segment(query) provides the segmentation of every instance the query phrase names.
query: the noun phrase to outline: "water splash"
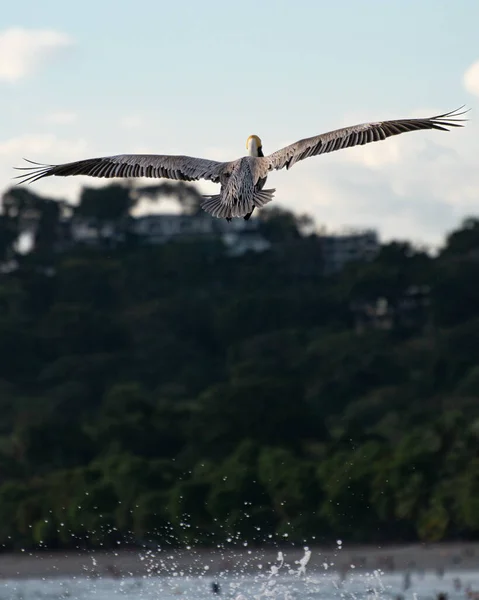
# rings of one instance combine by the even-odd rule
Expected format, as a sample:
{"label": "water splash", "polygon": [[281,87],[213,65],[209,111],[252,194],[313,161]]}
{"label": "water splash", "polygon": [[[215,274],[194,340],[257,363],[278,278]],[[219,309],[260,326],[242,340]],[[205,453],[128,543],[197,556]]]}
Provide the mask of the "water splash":
{"label": "water splash", "polygon": [[310,560],[311,556],[311,551],[307,547],[303,550],[305,550],[305,554],[304,554],[303,558],[296,562],[300,563],[299,564],[298,575],[306,574],[306,566]]}
{"label": "water splash", "polygon": [[[170,549],[152,545],[137,555],[143,574],[137,575],[125,569],[121,573],[105,572],[102,555],[90,555],[82,576],[40,580],[3,580],[0,586],[0,600],[85,600],[89,598],[96,600],[176,600],[220,600],[224,599],[235,600],[391,600],[401,596],[406,600],[424,600],[434,598],[436,590],[437,578],[412,574],[412,588],[406,597],[402,588],[404,573],[386,574],[382,570],[361,571],[348,562],[349,570],[341,572],[339,548],[327,555],[313,552],[306,546],[300,557],[296,548],[284,549],[272,555],[265,551],[244,551],[235,555],[221,547],[216,552],[206,552],[191,546],[173,553]],[[460,600],[452,591],[448,594],[451,600]],[[447,574],[440,586],[448,586]],[[218,592],[213,592],[215,582]],[[451,591],[453,587],[453,579],[451,575]]]}

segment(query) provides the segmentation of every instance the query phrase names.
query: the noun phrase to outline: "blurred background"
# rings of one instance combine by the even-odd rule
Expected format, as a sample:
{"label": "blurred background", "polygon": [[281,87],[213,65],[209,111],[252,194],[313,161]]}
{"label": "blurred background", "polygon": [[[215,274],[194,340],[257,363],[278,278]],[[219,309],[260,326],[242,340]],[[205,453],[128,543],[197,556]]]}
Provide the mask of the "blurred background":
{"label": "blurred background", "polygon": [[[84,2],[75,7],[51,0],[29,6],[20,21],[13,3],[4,8],[0,33],[0,182],[3,191],[0,222],[0,546],[3,550],[105,548],[156,541],[173,545],[264,544],[376,544],[476,540],[479,532],[479,224],[477,209],[479,182],[477,106],[479,94],[478,3],[471,1],[380,1],[223,3],[210,0],[182,9],[170,2]],[[449,133],[421,132],[310,160],[269,178],[268,184],[278,189],[276,202],[247,221],[216,221],[198,209],[200,195],[215,188],[149,180],[105,182],[86,178],[47,179],[30,186],[12,187],[13,166],[21,166],[22,158],[54,163],[125,152],[182,153],[225,161],[244,154],[247,135],[260,134],[266,154],[297,139],[361,121],[438,114],[465,104],[473,108],[467,128]]]}

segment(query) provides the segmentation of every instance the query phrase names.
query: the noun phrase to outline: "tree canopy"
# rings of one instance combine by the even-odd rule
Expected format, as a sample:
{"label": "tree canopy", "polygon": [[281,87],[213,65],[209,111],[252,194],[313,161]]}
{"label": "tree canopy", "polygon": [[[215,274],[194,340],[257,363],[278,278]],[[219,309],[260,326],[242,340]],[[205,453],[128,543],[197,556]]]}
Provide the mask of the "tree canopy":
{"label": "tree canopy", "polygon": [[[0,382],[0,546],[4,548],[101,546],[154,538],[166,543],[214,543],[239,536],[261,543],[287,535],[291,541],[345,539],[353,542],[476,539],[479,533],[479,241],[479,220],[470,218],[448,236],[443,249],[435,256],[402,241],[385,244],[373,262],[353,264],[328,278],[321,273],[321,238],[303,231],[310,221],[277,209],[259,213],[261,232],[272,242],[269,251],[229,257],[220,242],[198,240],[146,246],[128,235],[132,210],[142,193],[130,187],[116,185],[83,192],[78,208],[43,198],[21,188],[5,192],[0,224]],[[98,228],[112,223],[125,233],[115,244],[77,245],[68,240],[64,224],[74,217],[90,217]],[[182,186],[177,193],[184,212],[195,215],[197,193]],[[31,252],[18,253],[18,238],[27,231],[34,237]],[[145,195],[153,200],[176,193],[171,186],[166,189],[148,188]],[[386,312],[376,311],[378,298],[385,300]]]}

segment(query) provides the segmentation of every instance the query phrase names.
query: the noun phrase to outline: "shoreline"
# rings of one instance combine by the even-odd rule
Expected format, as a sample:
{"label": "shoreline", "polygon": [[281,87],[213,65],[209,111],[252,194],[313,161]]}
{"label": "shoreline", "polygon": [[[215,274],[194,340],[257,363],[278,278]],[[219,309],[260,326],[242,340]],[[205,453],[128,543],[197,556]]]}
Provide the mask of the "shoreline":
{"label": "shoreline", "polygon": [[[306,555],[303,547],[283,546],[276,548],[210,549],[205,548],[175,549],[162,548],[158,551],[146,549],[79,552],[50,551],[11,553],[0,554],[0,579],[25,579],[83,577],[127,577],[151,575],[162,576],[174,574],[216,576],[222,573],[256,573],[260,570],[269,571],[272,564],[278,564],[278,552],[282,552],[286,563],[294,570],[299,569],[299,561]],[[310,546],[311,556],[307,566],[309,572],[324,571],[324,563],[328,564],[328,570],[344,575],[353,568],[359,572],[380,570],[386,573],[431,571],[444,572],[479,571],[479,543],[445,543],[428,545],[416,544],[381,546],[344,546],[340,549]]]}

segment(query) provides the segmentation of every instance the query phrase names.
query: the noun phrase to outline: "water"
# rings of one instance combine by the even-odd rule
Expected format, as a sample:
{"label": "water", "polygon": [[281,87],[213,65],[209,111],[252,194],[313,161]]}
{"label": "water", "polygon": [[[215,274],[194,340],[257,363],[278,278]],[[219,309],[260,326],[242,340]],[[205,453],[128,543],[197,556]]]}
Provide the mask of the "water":
{"label": "water", "polygon": [[[0,600],[114,600],[210,600],[226,598],[232,600],[393,600],[400,598],[404,600],[435,600],[438,592],[446,592],[449,600],[467,600],[465,589],[469,586],[472,590],[479,590],[479,571],[465,571],[444,574],[443,578],[432,572],[423,573],[411,572],[409,588],[407,584],[409,576],[404,573],[387,574],[376,571],[369,573],[351,571],[343,581],[339,574],[326,569],[322,571],[312,571],[307,568],[309,557],[308,553],[293,565],[287,565],[280,552],[276,563],[263,572],[258,566],[258,574],[232,574],[217,576],[189,576],[178,573],[167,575],[118,578],[84,576],[80,577],[37,580],[4,580],[0,582]],[[220,583],[221,595],[212,593],[212,582]],[[457,590],[457,578],[461,583],[461,588]]]}

